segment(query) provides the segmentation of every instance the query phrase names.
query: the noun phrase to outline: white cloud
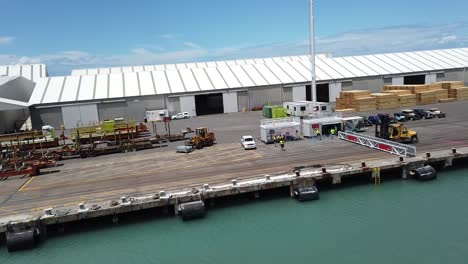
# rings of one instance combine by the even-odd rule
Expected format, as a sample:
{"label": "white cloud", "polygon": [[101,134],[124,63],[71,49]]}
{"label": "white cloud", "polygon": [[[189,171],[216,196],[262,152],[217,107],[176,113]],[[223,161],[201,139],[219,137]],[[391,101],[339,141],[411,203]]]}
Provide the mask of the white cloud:
{"label": "white cloud", "polygon": [[0,45],[9,44],[11,44],[14,40],[16,38],[9,36],[0,36]]}
{"label": "white cloud", "polygon": [[179,36],[177,34],[173,34],[167,33],[169,34],[164,34],[160,36],[161,38],[166,39],[173,39]]}
{"label": "white cloud", "polygon": [[193,42],[185,42],[184,45],[190,48],[197,49],[201,49],[201,46]]}
{"label": "white cloud", "polygon": [[451,42],[455,42],[458,39],[456,35],[451,35],[443,37],[439,40],[439,42],[437,43],[442,44],[446,44]]}
{"label": "white cloud", "polygon": [[[192,42],[182,43],[184,48],[177,50],[169,51],[155,45],[145,45],[131,50],[127,53],[109,56],[89,53],[81,51],[67,51],[28,57],[22,57],[0,53],[0,64],[45,63],[48,67],[50,73],[65,75],[69,74],[72,69],[84,68],[118,66],[191,62],[210,60],[249,58],[296,55],[307,54],[309,43],[306,37],[303,41],[253,44],[240,44],[231,46],[207,49]],[[415,26],[406,26],[374,29],[344,33],[332,36],[320,36],[316,38],[317,52],[322,53],[332,53],[337,56],[420,50],[430,49],[464,47],[468,46],[468,33],[464,25],[456,24],[429,27]]]}

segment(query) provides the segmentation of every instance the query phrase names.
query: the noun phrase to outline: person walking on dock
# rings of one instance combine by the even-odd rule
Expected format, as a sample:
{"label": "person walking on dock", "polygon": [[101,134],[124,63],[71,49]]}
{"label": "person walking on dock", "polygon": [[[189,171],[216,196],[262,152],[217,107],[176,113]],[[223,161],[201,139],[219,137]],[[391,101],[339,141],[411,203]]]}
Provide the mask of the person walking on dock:
{"label": "person walking on dock", "polygon": [[316,138],[321,140],[321,133],[319,128],[317,128],[315,132],[316,132]]}
{"label": "person walking on dock", "polygon": [[274,146],[277,147],[277,136],[275,135],[273,136]]}
{"label": "person walking on dock", "polygon": [[285,143],[283,139],[280,139],[280,141],[281,151],[285,151],[285,149],[284,146],[285,148]]}
{"label": "person walking on dock", "polygon": [[336,132],[335,128],[332,128],[330,131],[331,140],[332,139],[334,139],[334,136]]}

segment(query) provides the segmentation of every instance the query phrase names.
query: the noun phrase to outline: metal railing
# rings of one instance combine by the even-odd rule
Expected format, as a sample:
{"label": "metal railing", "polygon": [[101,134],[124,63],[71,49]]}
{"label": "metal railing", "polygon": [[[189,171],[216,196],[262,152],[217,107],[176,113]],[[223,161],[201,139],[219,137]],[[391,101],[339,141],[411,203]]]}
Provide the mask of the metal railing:
{"label": "metal railing", "polygon": [[416,147],[403,144],[395,142],[374,137],[355,133],[349,132],[343,132],[339,131],[338,136],[341,139],[350,142],[358,144],[389,153],[400,156],[409,157],[416,157]]}

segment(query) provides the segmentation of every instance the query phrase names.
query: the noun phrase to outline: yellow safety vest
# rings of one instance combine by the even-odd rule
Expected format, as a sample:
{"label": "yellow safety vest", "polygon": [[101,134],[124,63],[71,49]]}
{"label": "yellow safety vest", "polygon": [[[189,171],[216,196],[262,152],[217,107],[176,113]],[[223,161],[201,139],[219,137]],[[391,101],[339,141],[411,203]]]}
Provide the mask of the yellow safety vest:
{"label": "yellow safety vest", "polygon": [[316,134],[320,134],[320,130],[316,130]]}
{"label": "yellow safety vest", "polygon": [[335,130],[333,128],[331,131],[332,136],[333,135],[335,134]]}

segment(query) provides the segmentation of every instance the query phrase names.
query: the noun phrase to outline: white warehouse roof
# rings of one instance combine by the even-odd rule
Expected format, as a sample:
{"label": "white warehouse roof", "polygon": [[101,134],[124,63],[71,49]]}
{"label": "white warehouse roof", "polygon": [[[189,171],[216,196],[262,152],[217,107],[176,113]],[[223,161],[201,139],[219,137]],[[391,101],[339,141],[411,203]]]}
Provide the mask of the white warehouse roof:
{"label": "white warehouse roof", "polygon": [[0,76],[20,76],[33,81],[36,82],[41,78],[47,77],[48,76],[46,68],[47,67],[43,64],[32,64],[28,65],[0,65]]}
{"label": "white warehouse roof", "polygon": [[[232,89],[248,87],[287,84],[304,83],[311,80],[309,56],[289,56],[272,58],[180,64],[91,69],[74,71],[72,76],[44,78],[39,80],[29,102],[33,105],[37,104],[54,103],[129,97],[149,95],[174,94],[189,92],[200,92],[224,89]],[[468,48],[452,49],[384,54],[330,58],[325,56],[316,56],[316,73],[318,81],[339,80],[375,76],[399,75],[416,72],[430,72],[468,67]]]}

